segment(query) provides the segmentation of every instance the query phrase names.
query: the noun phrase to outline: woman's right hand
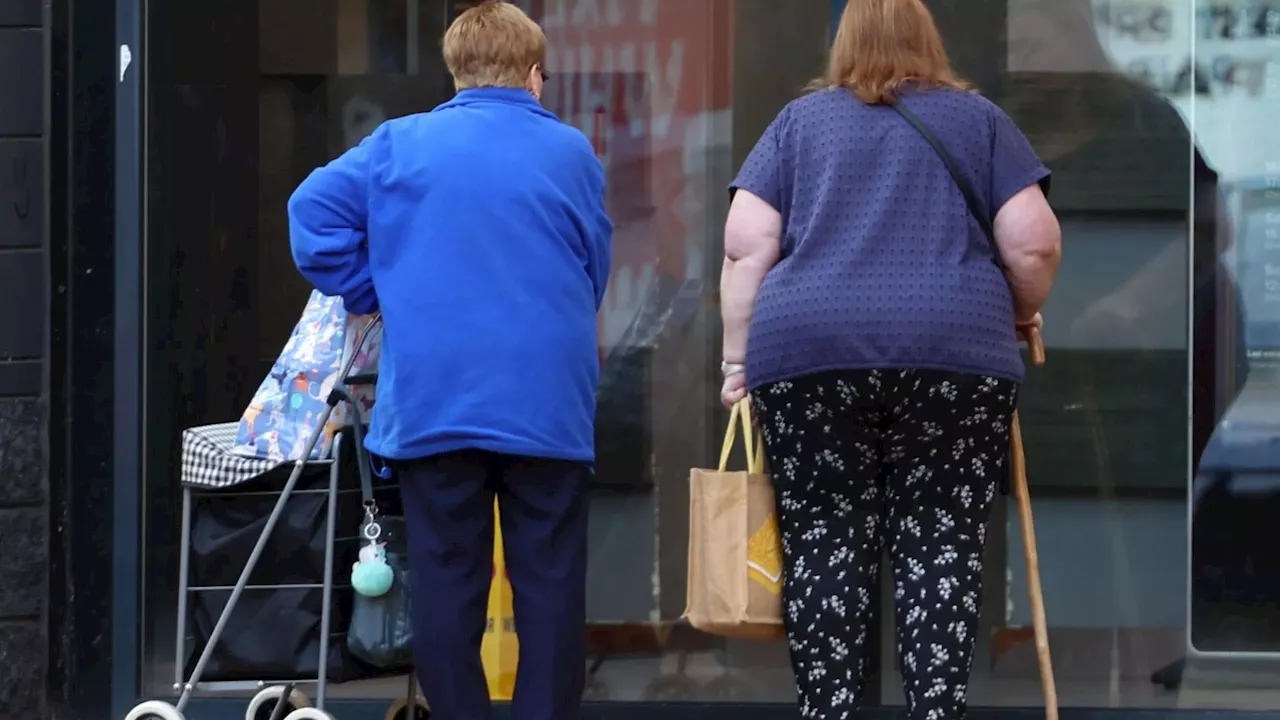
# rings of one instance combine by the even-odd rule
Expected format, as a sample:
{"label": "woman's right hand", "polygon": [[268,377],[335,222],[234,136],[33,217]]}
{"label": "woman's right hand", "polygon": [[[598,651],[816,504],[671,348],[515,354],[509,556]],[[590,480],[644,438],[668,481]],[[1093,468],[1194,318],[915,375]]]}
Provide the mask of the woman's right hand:
{"label": "woman's right hand", "polygon": [[1026,343],[1029,351],[1032,364],[1041,366],[1045,361],[1045,355],[1043,341],[1041,334],[1043,323],[1042,315],[1037,312],[1031,318],[1015,321],[1015,333],[1018,341]]}

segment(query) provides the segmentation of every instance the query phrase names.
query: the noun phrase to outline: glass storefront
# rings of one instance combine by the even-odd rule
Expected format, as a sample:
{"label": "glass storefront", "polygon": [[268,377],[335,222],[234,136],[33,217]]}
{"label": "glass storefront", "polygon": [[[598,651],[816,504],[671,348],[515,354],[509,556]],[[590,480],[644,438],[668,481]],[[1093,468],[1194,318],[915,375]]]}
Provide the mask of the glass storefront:
{"label": "glass storefront", "polygon": [[[1267,542],[1271,509],[1280,509],[1280,420],[1280,156],[1280,0],[929,0],[957,67],[1018,122],[1054,175],[1051,199],[1065,230],[1063,266],[1045,315],[1048,365],[1029,372],[1021,403],[1043,583],[1063,707],[1276,709],[1280,639],[1280,556]],[[704,637],[677,623],[685,601],[688,469],[711,461],[720,444],[718,282],[727,182],[777,111],[820,71],[841,0],[521,0],[550,41],[546,105],[587,135],[606,165],[616,262],[600,321],[602,378],[589,579],[590,700],[776,704],[784,718],[795,693],[785,645]],[[429,109],[453,95],[438,47],[444,28],[468,4],[442,0],[264,0],[218,3],[146,0],[144,236],[145,376],[141,529],[142,695],[168,696],[175,680],[175,639],[181,517],[181,433],[185,428],[237,420],[275,360],[310,292],[289,259],[285,202],[309,171],[352,146],[385,119]],[[970,689],[971,707],[1041,705],[1017,511],[1006,501],[991,523],[985,617]],[[890,613],[883,612],[872,705],[902,706]],[[333,685],[331,695],[386,702],[403,694],[403,679],[382,677]],[[215,552],[245,539],[217,533],[197,539],[210,577],[235,577]],[[261,623],[279,608],[265,600],[238,620]]]}

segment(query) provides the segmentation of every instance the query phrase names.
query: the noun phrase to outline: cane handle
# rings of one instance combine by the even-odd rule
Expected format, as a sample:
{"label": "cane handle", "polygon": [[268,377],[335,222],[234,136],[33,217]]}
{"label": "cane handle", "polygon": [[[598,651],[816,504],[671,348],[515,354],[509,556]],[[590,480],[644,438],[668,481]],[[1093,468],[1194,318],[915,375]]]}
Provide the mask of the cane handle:
{"label": "cane handle", "polygon": [[1037,366],[1045,364],[1045,350],[1040,330],[1038,327],[1031,326],[1023,328],[1019,328],[1018,332],[1022,339],[1027,343],[1031,358],[1032,364]]}

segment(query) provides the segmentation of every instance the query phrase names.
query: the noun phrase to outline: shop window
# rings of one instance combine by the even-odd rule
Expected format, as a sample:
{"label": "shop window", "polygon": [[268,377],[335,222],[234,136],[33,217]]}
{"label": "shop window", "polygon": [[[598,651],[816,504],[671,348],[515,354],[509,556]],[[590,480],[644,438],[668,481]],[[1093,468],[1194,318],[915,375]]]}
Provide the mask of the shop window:
{"label": "shop window", "polygon": [[[593,489],[588,602],[592,700],[790,702],[795,698],[785,646],[727,642],[699,635],[675,623],[685,604],[688,468],[712,462],[724,419],[718,403],[719,326],[715,294],[720,263],[720,236],[734,160],[745,154],[773,114],[819,68],[829,25],[826,10],[727,0],[523,0],[520,5],[543,25],[550,43],[546,105],[589,137],[607,170],[610,212],[616,224],[613,277],[600,317],[602,376],[599,411],[597,486]],[[180,437],[184,428],[237,420],[287,338],[311,290],[290,264],[285,205],[292,190],[312,169],[351,147],[385,119],[430,109],[453,95],[438,43],[450,20],[468,5],[440,0],[288,0],[203,4],[149,1],[147,245],[148,366],[144,528],[144,693],[165,694],[176,678],[174,646],[180,517]],[[403,694],[403,679],[377,677],[330,686],[332,696],[389,699]],[[202,573],[220,583],[233,580],[238,559],[201,548]],[[254,679],[234,663],[221,665],[218,679]],[[235,622],[254,622],[247,609]]]}
{"label": "shop window", "polygon": [[[1052,200],[1064,227],[1064,264],[1045,314],[1049,364],[1029,373],[1021,404],[1052,643],[1063,706],[1257,706],[1267,698],[1194,673],[1233,652],[1275,652],[1276,559],[1263,542],[1274,502],[1277,378],[1276,247],[1280,247],[1280,153],[1271,126],[1280,104],[1279,0],[929,0],[957,68],[1017,121],[1054,174]],[[709,639],[674,623],[684,606],[688,468],[710,461],[724,420],[716,398],[719,332],[715,297],[727,182],[773,116],[821,67],[831,26],[842,4],[733,0],[520,0],[551,41],[546,104],[589,137],[606,166],[615,223],[615,270],[600,321],[602,372],[598,486],[593,490],[590,586],[591,699],[792,703],[794,691],[785,645]],[[465,4],[435,0],[261,0],[220,4],[150,0],[148,6],[146,474],[144,488],[144,693],[165,694],[173,682],[182,429],[237,419],[285,341],[310,291],[288,258],[284,201],[308,171],[347,149],[387,118],[430,109],[453,93],[438,50],[443,29]],[[970,693],[971,706],[1035,706],[1039,698],[1017,518],[1011,504],[998,510],[989,538],[986,602]],[[871,701],[901,705],[890,613],[882,613],[881,655]],[[386,699],[402,694],[399,678],[334,685],[334,695]],[[1150,679],[1179,680],[1177,661],[1190,654],[1192,684],[1166,691]]]}
{"label": "shop window", "polygon": [[[1246,708],[1265,702],[1236,665],[1220,662],[1238,652],[1274,652],[1275,556],[1261,538],[1273,504],[1274,453],[1264,450],[1280,431],[1261,418],[1274,413],[1268,269],[1275,173],[1280,170],[1265,123],[1276,102],[1274,24],[1278,3],[1156,0],[1012,0],[999,4],[1001,37],[990,38],[991,18],[955,18],[952,3],[933,3],[956,58],[996,58],[1000,72],[982,89],[1017,121],[1054,174],[1051,200],[1063,224],[1063,265],[1045,314],[1049,364],[1029,372],[1021,402],[1042,575],[1061,704],[1076,707],[1199,706]],[[993,521],[984,623],[971,681],[971,706],[1035,706],[1040,699],[1018,519],[1011,503]],[[886,703],[899,692],[896,676],[885,680]]]}

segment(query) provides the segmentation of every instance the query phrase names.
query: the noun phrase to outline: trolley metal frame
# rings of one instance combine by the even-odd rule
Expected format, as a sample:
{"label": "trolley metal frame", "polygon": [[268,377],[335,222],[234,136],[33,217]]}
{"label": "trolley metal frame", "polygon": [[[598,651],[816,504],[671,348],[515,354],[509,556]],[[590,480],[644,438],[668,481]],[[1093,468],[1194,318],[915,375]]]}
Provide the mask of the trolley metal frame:
{"label": "trolley metal frame", "polygon": [[[240,597],[245,590],[308,589],[321,588],[323,592],[315,699],[315,708],[323,711],[326,696],[330,638],[332,634],[331,618],[336,534],[336,513],[340,490],[341,449],[344,435],[340,432],[335,435],[331,452],[327,458],[296,461],[289,479],[281,491],[251,491],[239,493],[224,491],[199,491],[187,485],[183,489],[179,573],[178,615],[175,648],[175,671],[174,691],[180,693],[176,708],[182,712],[195,691],[260,690],[270,686],[284,685],[283,697],[288,699],[297,685],[313,683],[309,680],[269,681],[231,681],[199,682]],[[193,503],[198,496],[255,496],[278,495],[277,501],[235,585],[191,586],[190,581],[190,539]],[[294,495],[327,494],[323,583],[250,585],[248,581],[289,499]],[[188,679],[184,677],[187,655],[187,630],[190,592],[227,591],[231,593]],[[295,485],[307,468],[329,467],[328,488],[297,489]],[[329,415],[325,412],[307,447],[313,449]]]}
{"label": "trolley metal frame", "polygon": [[[337,432],[327,457],[311,460],[311,454],[321,440],[335,408],[345,402],[351,410],[351,428],[359,470],[364,479],[372,471],[363,449],[362,412],[348,388],[375,384],[376,373],[353,373],[360,350],[382,320],[378,314],[365,325],[343,366],[298,460],[294,461],[288,479],[278,492],[270,490],[238,493],[242,495],[277,495],[276,501],[234,585],[191,586],[190,577],[192,507],[198,495],[235,495],[224,490],[203,492],[184,482],[180,550],[178,616],[175,643],[175,681],[172,689],[179,695],[175,704],[149,700],[134,706],[125,720],[183,720],[183,712],[197,691],[259,689],[250,706],[250,715],[265,707],[265,702],[276,700],[270,720],[332,718],[325,710],[328,681],[327,677],[332,624],[332,601],[338,500],[340,495],[341,447],[345,433]],[[243,592],[248,589],[318,589],[323,591],[317,674],[316,679],[200,682]],[[327,494],[324,576],[321,583],[249,585],[250,579],[287,503],[296,494]],[[225,591],[230,589],[230,594],[189,676],[185,679],[189,601],[192,592]],[[328,488],[298,489],[297,485],[307,468],[329,467]],[[297,685],[316,685],[314,706],[297,708],[285,715],[295,698]],[[408,693],[404,699],[406,718],[418,707],[416,680],[412,668],[408,674]]]}

